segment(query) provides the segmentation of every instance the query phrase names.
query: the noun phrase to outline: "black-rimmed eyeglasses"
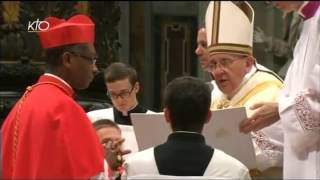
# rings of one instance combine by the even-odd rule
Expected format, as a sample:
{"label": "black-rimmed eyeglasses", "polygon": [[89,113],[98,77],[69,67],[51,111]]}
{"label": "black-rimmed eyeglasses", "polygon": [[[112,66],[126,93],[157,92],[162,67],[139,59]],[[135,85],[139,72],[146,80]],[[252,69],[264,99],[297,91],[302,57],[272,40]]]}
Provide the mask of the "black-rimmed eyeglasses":
{"label": "black-rimmed eyeglasses", "polygon": [[230,65],[234,62],[238,60],[241,60],[248,57],[248,56],[245,55],[234,59],[227,58],[223,58],[219,61],[215,61],[215,60],[210,61],[209,66],[210,69],[212,70],[216,70],[218,66],[221,68],[229,68]]}
{"label": "black-rimmed eyeglasses", "polygon": [[95,64],[96,64],[98,57],[97,56],[91,57],[80,54],[75,52],[69,51],[70,53],[76,56],[78,56],[88,61],[89,63],[94,65]]}
{"label": "black-rimmed eyeglasses", "polygon": [[135,86],[134,86],[130,89],[132,90],[125,90],[119,93],[115,93],[107,91],[107,96],[112,99],[117,99],[119,97],[122,99],[127,99],[130,95],[134,89]]}

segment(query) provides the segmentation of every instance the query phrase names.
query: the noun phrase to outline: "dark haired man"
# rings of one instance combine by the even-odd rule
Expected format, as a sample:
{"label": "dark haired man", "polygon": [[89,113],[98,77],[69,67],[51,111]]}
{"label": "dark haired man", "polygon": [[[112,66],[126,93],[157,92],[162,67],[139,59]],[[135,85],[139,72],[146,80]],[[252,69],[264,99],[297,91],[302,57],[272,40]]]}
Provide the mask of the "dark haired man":
{"label": "dark haired man", "polygon": [[166,121],[169,123],[173,132],[169,136],[167,142],[162,144],[137,153],[128,158],[125,163],[126,173],[124,177],[131,178],[135,176],[143,175],[158,176],[156,175],[179,176],[204,176],[214,178],[250,179],[248,169],[239,161],[219,150],[206,145],[204,136],[201,133],[205,124],[210,120],[211,116],[210,106],[211,98],[210,88],[203,82],[195,77],[178,77],[170,82],[166,88],[164,95],[164,113]]}
{"label": "dark haired man", "polygon": [[130,116],[131,113],[149,113],[151,112],[139,104],[137,98],[137,94],[140,90],[140,86],[136,70],[130,66],[120,62],[115,63],[107,67],[104,73],[105,84],[107,89],[107,93],[110,98],[112,102],[114,107],[110,108],[97,110],[93,111],[87,113],[89,117],[93,122],[99,119],[108,119],[112,120],[118,124],[122,131],[123,136],[126,140],[124,143],[124,147],[131,150],[133,152],[137,152],[138,148]]}

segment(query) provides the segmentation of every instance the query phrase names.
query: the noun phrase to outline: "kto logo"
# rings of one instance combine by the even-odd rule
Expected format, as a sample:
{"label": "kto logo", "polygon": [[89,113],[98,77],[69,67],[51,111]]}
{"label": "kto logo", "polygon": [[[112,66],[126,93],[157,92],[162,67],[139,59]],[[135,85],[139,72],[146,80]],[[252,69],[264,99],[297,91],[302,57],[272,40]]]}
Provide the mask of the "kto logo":
{"label": "kto logo", "polygon": [[30,20],[28,23],[28,32],[36,32],[47,31],[49,29],[50,25],[47,21],[39,21],[39,19],[36,19],[38,20],[31,22]]}

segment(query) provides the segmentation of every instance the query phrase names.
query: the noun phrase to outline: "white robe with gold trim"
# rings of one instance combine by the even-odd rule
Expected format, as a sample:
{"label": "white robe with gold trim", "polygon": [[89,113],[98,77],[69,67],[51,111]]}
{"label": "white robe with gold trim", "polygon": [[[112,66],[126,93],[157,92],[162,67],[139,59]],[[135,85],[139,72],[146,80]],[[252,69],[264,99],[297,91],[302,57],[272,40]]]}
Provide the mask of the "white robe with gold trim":
{"label": "white robe with gold trim", "polygon": [[[272,71],[258,64],[257,67],[253,67],[251,70],[244,78],[237,93],[229,101],[223,93],[213,93],[217,95],[212,97],[212,103],[211,110],[222,109],[232,107],[246,107],[247,115],[249,118],[253,112],[253,111],[249,109],[250,106],[256,103],[264,101],[272,101],[276,102],[281,88],[283,84]],[[255,148],[257,164],[257,168],[261,171],[263,171],[271,167],[282,167],[283,157],[283,135],[281,122],[280,121],[259,131],[251,133],[253,141]]]}

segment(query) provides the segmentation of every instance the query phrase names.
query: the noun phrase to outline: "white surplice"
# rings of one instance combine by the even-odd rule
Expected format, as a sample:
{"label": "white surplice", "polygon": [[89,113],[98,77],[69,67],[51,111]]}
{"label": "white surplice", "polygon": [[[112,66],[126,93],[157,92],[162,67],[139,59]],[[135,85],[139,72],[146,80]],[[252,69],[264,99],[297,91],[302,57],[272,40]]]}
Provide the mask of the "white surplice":
{"label": "white surplice", "polygon": [[[239,161],[231,156],[218,149],[215,149],[211,159],[205,171],[203,176],[188,176],[191,178],[185,178],[186,176],[180,176],[180,179],[237,179],[250,180],[251,178],[249,174],[249,170]],[[179,179],[179,176],[162,176],[160,175],[155,158],[154,151],[154,147],[141,151],[132,156],[127,159],[124,165],[126,170],[121,179],[156,179],[157,177],[163,179]]]}
{"label": "white surplice", "polygon": [[279,98],[279,110],[284,132],[284,179],[320,179],[320,8],[318,8],[316,14],[312,17],[304,21],[302,32],[294,51],[294,59],[288,70],[285,82],[284,88]]}

